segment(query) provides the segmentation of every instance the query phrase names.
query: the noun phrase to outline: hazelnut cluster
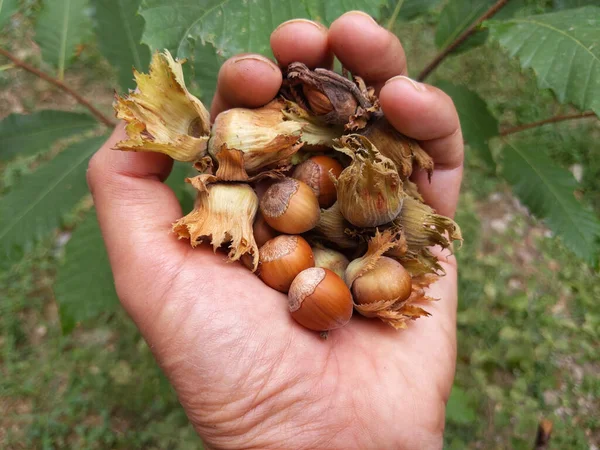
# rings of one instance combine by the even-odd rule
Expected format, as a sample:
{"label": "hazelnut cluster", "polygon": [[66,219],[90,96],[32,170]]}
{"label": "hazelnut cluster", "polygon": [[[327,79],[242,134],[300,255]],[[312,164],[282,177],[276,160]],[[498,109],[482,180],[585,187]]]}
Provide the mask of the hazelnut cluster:
{"label": "hazelnut cluster", "polygon": [[424,289],[444,272],[430,248],[435,245],[450,250],[454,240],[463,241],[456,222],[438,214],[425,204],[410,176],[415,168],[433,174],[433,161],[417,142],[397,132],[385,119],[374,91],[357,76],[351,79],[324,69],[311,70],[301,63],[289,64],[278,98],[258,109],[233,108],[218,115],[211,126],[208,110],[186,87],[181,64],[167,52],[154,54],[148,74],[134,72],[138,89],[114,100],[117,116],[126,122],[127,139],[116,144],[119,150],[159,152],[193,164],[199,175],[186,179],[197,191],[194,209],[172,225],[175,235],[196,246],[208,240],[215,250],[227,248],[230,261],[240,261],[269,287],[288,294],[291,317],[306,328],[322,332],[345,326],[355,310],[363,316],[378,318],[396,328],[405,328],[408,321],[430,314],[422,307],[430,299]]}

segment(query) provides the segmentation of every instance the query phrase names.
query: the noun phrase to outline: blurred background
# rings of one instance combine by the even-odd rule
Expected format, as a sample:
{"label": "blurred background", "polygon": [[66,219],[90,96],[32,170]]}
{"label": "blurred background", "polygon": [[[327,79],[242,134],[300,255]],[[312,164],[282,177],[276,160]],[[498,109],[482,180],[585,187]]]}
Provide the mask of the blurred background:
{"label": "blurred background", "polygon": [[[538,448],[597,450],[600,445],[600,278],[597,267],[597,218],[600,211],[600,123],[596,116],[554,123],[498,138],[499,130],[598,107],[598,99],[572,107],[567,88],[561,97],[549,80],[541,90],[535,66],[525,65],[499,29],[477,32],[426,79],[456,96],[468,145],[463,189],[457,218],[466,241],[457,253],[460,269],[457,376],[447,411],[446,449],[533,449],[539,422],[553,426],[549,445]],[[144,341],[118,305],[85,183],[86,161],[109,131],[70,95],[4,56],[0,59],[0,279],[0,449],[114,448],[189,449],[202,447]],[[0,48],[78,92],[111,121],[113,91],[132,87],[130,66],[146,69],[150,51],[139,43],[145,20],[135,14],[140,0],[72,0],[72,11],[65,14],[63,0],[0,0]],[[415,78],[430,61],[495,2],[425,0],[379,3],[375,16],[399,36],[408,56],[410,75]],[[566,188],[575,205],[553,211],[552,202],[561,204],[561,191],[537,208],[519,183],[504,172],[510,165],[501,155],[511,146],[545,158],[543,193]],[[572,14],[576,7],[599,4],[593,1],[511,0],[495,18],[509,21],[535,15]],[[216,51],[210,68],[192,73],[195,91],[205,100],[210,98],[218,64],[227,53]],[[192,198],[182,185],[185,169],[177,165],[169,181],[188,208]],[[567,234],[574,226],[555,223],[573,210],[575,224],[589,220],[580,237]],[[600,85],[598,49],[589,75]],[[134,51],[121,39],[125,28],[133,40]],[[582,16],[600,15],[600,8],[587,6]],[[76,23],[67,33],[56,25]],[[206,61],[197,54],[191,65]],[[220,51],[218,41],[206,45]],[[592,86],[587,95],[599,94]]]}

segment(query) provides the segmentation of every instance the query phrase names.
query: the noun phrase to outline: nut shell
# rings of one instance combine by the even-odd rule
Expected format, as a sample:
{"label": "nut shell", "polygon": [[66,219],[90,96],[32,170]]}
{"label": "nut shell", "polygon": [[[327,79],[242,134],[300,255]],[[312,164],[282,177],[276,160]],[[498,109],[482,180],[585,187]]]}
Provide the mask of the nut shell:
{"label": "nut shell", "polygon": [[310,268],[301,272],[293,281],[288,294],[289,306],[292,317],[300,324],[311,330],[318,331],[326,331],[342,327],[350,320],[353,310],[352,295],[343,280],[332,271],[322,268]]}
{"label": "nut shell", "polygon": [[375,263],[373,268],[361,276],[355,279],[352,285],[352,292],[354,300],[357,304],[366,304],[380,301],[403,300],[407,299],[411,295],[412,287],[412,280],[408,271],[398,262],[391,258],[383,256]]}
{"label": "nut shell", "polygon": [[331,176],[332,175],[336,180],[342,172],[343,168],[339,162],[333,158],[325,155],[319,155],[310,158],[297,166],[293,173],[292,177],[306,183],[313,191],[317,197],[321,208],[328,208],[334,204],[337,198],[337,190]]}
{"label": "nut shell", "polygon": [[259,250],[259,276],[263,282],[272,288],[282,292],[287,292],[296,276],[304,270],[309,268],[314,267],[314,256],[309,244],[301,236],[280,235],[266,242]]}
{"label": "nut shell", "polygon": [[310,230],[316,226],[320,218],[320,208],[317,198],[311,188],[301,181],[291,178],[286,177],[270,186],[262,197],[260,204],[260,210],[267,224],[278,231],[289,234],[299,234]]}
{"label": "nut shell", "polygon": [[263,246],[266,242],[274,238],[280,234],[267,224],[263,216],[259,212],[256,217],[253,226],[253,233],[256,243],[259,248]]}

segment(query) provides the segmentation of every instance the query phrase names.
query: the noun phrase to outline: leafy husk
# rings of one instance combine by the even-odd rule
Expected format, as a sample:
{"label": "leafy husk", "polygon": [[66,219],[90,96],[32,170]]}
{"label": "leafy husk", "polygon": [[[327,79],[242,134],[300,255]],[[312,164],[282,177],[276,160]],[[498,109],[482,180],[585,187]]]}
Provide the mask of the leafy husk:
{"label": "leafy husk", "polygon": [[119,119],[123,119],[127,124],[125,130],[129,138],[115,144],[118,150],[154,152],[162,153],[180,161],[193,162],[203,157],[206,153],[210,130],[210,118],[208,112],[202,103],[187,90],[182,73],[182,61],[174,60],[169,51],[162,53],[155,52],[151,62],[149,74],[143,74],[134,69],[134,74],[138,89],[124,97],[116,95],[113,106]]}
{"label": "leafy husk", "polygon": [[349,233],[352,229],[352,225],[348,222],[340,212],[339,203],[337,202],[328,209],[321,209],[321,213],[319,222],[313,230],[316,233],[324,237],[330,242],[343,249],[354,249],[358,247],[359,243],[357,239],[353,239]]}
{"label": "leafy husk", "polygon": [[294,62],[288,66],[284,88],[282,91],[283,95],[299,104],[301,107],[315,115],[322,117],[327,124],[344,125],[347,130],[356,130],[364,127],[373,113],[379,112],[379,108],[377,100],[372,89],[367,89],[361,78],[356,76],[354,82],[332,71],[320,68],[311,71],[304,63]]}
{"label": "leafy husk", "polygon": [[[430,275],[425,275],[412,279],[412,290],[410,296],[406,299],[394,299],[363,304],[354,303],[355,309],[362,315],[366,317],[375,317],[397,329],[407,328],[407,322],[430,314],[414,303],[435,300],[425,294],[424,289],[438,277]],[[351,262],[345,273],[345,281],[350,290],[356,279],[373,270],[381,257],[402,242],[402,231],[398,228],[389,228],[381,233],[378,229],[369,242],[366,255]]]}
{"label": "leafy husk", "polygon": [[386,118],[382,117],[372,123],[361,132],[362,135],[366,136],[381,153],[393,161],[401,178],[405,181],[412,174],[413,168],[413,164],[427,172],[430,180],[434,167],[433,159],[423,150],[417,141],[408,137],[403,135],[393,128]]}
{"label": "leafy husk", "polygon": [[412,197],[406,196],[400,213],[392,223],[402,229],[406,240],[407,248],[405,253],[400,255],[396,254],[391,255],[401,263],[413,275],[432,273],[443,274],[444,272],[436,256],[432,254],[429,248],[438,245],[443,249],[451,249],[453,242],[458,241],[460,245],[463,240],[460,228],[452,219],[435,213],[431,207]]}
{"label": "leafy husk", "polygon": [[402,207],[404,196],[401,182],[394,163],[388,158],[382,155],[374,145],[366,137],[354,134],[341,137],[334,148],[350,157],[352,161],[348,167],[343,170],[336,182],[338,203],[342,215],[352,224],[359,227],[375,227],[392,221],[398,214]]}
{"label": "leafy husk", "polygon": [[228,256],[231,261],[239,260],[243,255],[249,254],[253,257],[251,267],[254,272],[257,268],[259,257],[258,249],[253,234],[253,222],[258,209],[258,197],[252,188],[244,183],[221,183],[215,175],[203,174],[185,180],[197,188],[198,192],[193,211],[173,224],[173,231],[181,238],[189,239],[193,248],[209,238],[215,252],[224,243],[229,243],[229,251]]}

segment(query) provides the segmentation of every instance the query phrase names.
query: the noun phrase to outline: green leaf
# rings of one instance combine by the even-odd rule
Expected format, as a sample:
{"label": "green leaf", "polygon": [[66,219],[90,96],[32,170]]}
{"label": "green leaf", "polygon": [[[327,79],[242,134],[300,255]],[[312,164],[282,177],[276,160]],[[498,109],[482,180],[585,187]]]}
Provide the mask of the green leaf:
{"label": "green leaf", "polygon": [[84,140],[70,146],[49,162],[42,166],[36,171],[22,178],[19,184],[12,189],[6,196],[0,199],[0,260],[14,260],[22,255],[21,251],[37,238],[49,234],[58,226],[63,215],[72,209],[88,191],[86,180],[86,172],[88,160],[107,138],[107,135]]}
{"label": "green leaf", "polygon": [[505,22],[489,21],[491,34],[510,55],[518,57],[523,68],[531,68],[535,71],[540,88],[551,88],[560,102],[570,102],[583,110],[591,109],[600,117],[600,44],[600,7],[584,7],[560,12],[513,19]]}
{"label": "green leaf", "polygon": [[59,312],[63,333],[70,333],[78,323],[88,321],[113,312],[117,309],[118,299],[114,286],[113,278],[108,258],[96,216],[93,210],[75,230],[65,248],[65,261],[58,269],[57,277],[54,287],[54,293],[59,308]]}
{"label": "green leaf", "polygon": [[192,79],[197,87],[194,91],[194,94],[199,97],[206,106],[210,105],[216,89],[218,72],[221,66],[225,61],[225,58],[218,55],[213,45],[209,43],[203,44],[199,44],[195,45],[193,55],[189,56],[190,64],[184,65],[184,70],[188,65],[191,69],[191,77],[185,79]]}
{"label": "green leaf", "polygon": [[117,69],[119,84],[122,90],[126,91],[135,87],[132,72],[132,66],[141,71],[147,70],[150,59],[150,51],[146,45],[141,44],[141,39],[144,26],[144,19],[136,14],[142,0],[91,0],[95,7],[96,27],[96,33],[100,50],[109,62]]}
{"label": "green leaf", "polygon": [[18,0],[0,0],[0,29],[4,27],[8,23],[10,19],[18,10]]}
{"label": "green leaf", "polygon": [[76,46],[84,40],[92,26],[86,11],[88,0],[52,0],[45,2],[41,11],[38,16],[35,28],[35,39],[41,49],[43,59],[57,69],[57,75],[59,79],[63,79],[65,70],[74,55]]}
{"label": "green leaf", "polygon": [[572,174],[567,170],[555,165],[545,153],[537,146],[535,141],[522,140],[514,143],[507,143],[502,149],[502,175],[513,185],[515,193],[534,215],[544,220],[552,231],[563,238],[565,244],[580,257],[593,264],[597,261],[599,249],[600,222],[594,213],[585,208],[576,198],[574,193],[578,186]]}
{"label": "green leaf", "polygon": [[463,86],[454,85],[446,81],[439,81],[437,86],[448,94],[453,100],[459,114],[461,126],[464,138],[471,147],[476,150],[482,159],[490,169],[495,170],[495,162],[489,147],[489,140],[499,134],[498,121],[490,112],[485,101],[476,93]]}
{"label": "green leaf", "polygon": [[457,386],[452,387],[451,395],[448,400],[446,408],[446,418],[449,422],[460,425],[466,425],[471,424],[477,419],[476,411],[470,406],[470,402],[466,392]]}
{"label": "green leaf", "polygon": [[[301,0],[305,3],[310,18],[328,26],[337,18],[346,12],[354,10],[359,10],[365,12],[375,18],[378,18],[382,7],[388,2],[385,0],[330,0],[325,1],[321,0]],[[393,5],[391,9],[393,10]]]}
{"label": "green leaf", "polygon": [[[440,16],[440,20],[436,30],[435,41],[436,46],[440,49],[445,49],[453,42],[494,4],[496,0],[450,0],[443,9]],[[467,40],[456,50],[457,52],[464,51],[483,44],[487,38],[487,31],[483,30],[476,33]]]}
{"label": "green leaf", "polygon": [[554,9],[559,10],[578,8],[586,6],[598,6],[598,0],[554,0],[553,5]]}
{"label": "green leaf", "polygon": [[28,156],[49,149],[56,140],[91,130],[97,125],[97,121],[90,115],[63,111],[43,110],[28,115],[14,114],[8,116],[0,122],[0,161],[6,161],[16,156]]}
{"label": "green leaf", "polygon": [[[439,4],[441,0],[400,0],[402,3],[400,11],[397,18],[397,21],[409,21],[432,10],[434,8]],[[379,15],[383,25],[386,25],[390,19],[399,0],[387,0]]]}
{"label": "green leaf", "polygon": [[241,52],[254,52],[266,55],[271,55],[269,42],[270,34],[280,23],[295,17],[307,17],[306,8],[299,0],[286,0],[275,3],[270,0],[215,0],[199,1],[145,0],[142,4],[140,11],[146,22],[143,40],[153,49],[167,48],[179,58],[193,56],[196,43],[212,43],[220,56],[227,58]]}

